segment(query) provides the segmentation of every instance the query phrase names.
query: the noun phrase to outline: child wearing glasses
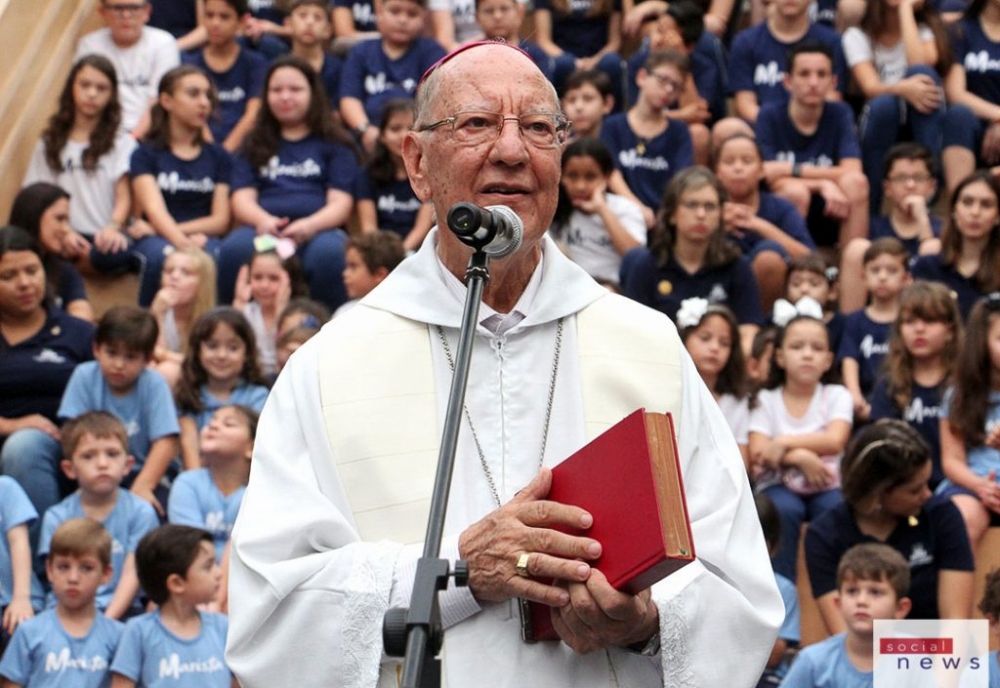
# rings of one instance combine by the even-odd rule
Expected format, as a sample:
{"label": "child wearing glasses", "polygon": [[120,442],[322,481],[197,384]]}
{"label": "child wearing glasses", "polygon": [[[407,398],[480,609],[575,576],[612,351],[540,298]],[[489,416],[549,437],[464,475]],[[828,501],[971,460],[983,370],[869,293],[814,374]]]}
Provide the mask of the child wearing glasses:
{"label": "child wearing glasses", "polygon": [[901,240],[911,256],[938,254],[941,249],[940,235],[942,226],[941,218],[930,215],[930,203],[936,191],[935,164],[932,152],[924,145],[912,142],[895,144],[887,155],[884,167],[883,194],[890,204],[889,215],[871,216],[868,236],[852,239],[842,252],[841,271],[850,278],[843,281],[839,306],[844,313],[864,307],[868,294],[863,278],[862,257],[873,240],[884,237],[893,237]]}
{"label": "child wearing glasses", "polygon": [[727,306],[734,314],[740,325],[740,336],[748,349],[762,319],[757,283],[749,262],[726,236],[722,221],[722,206],[726,199],[725,190],[712,172],[705,167],[693,166],[674,175],[664,195],[661,219],[649,234],[648,246],[631,250],[623,257],[621,269],[621,288],[623,294],[662,312],[675,321],[683,300],[696,297]]}
{"label": "child wearing glasses", "polygon": [[149,109],[156,99],[158,86],[163,75],[181,62],[176,40],[167,32],[147,25],[151,11],[151,3],[141,0],[102,0],[97,11],[107,26],[83,36],[77,45],[74,61],[88,54],[99,54],[108,58],[114,66],[118,76],[119,97],[122,109],[122,127],[140,139],[149,127]]}
{"label": "child wearing glasses", "polygon": [[806,219],[814,241],[821,248],[844,247],[853,238],[867,236],[869,183],[862,170],[860,149],[855,132],[853,114],[848,104],[827,101],[836,84],[833,53],[826,44],[807,39],[790,51],[784,83],[789,95],[788,101],[764,106],[757,117],[756,134],[764,155],[766,181],[776,194],[793,202]]}
{"label": "child wearing glasses", "polygon": [[636,76],[639,92],[636,104],[625,113],[616,114],[606,118],[601,128],[600,137],[611,153],[617,168],[609,182],[609,190],[640,204],[647,227],[652,228],[667,184],[675,174],[693,164],[693,145],[688,125],[683,121],[668,118],[664,110],[676,103],[689,74],[689,59],[676,50],[652,52]]}

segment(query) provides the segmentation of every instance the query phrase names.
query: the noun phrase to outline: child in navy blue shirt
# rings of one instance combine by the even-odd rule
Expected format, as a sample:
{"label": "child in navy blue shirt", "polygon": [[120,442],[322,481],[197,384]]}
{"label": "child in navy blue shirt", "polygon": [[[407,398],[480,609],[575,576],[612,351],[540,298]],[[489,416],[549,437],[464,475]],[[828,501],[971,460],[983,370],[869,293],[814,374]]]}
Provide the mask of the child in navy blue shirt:
{"label": "child in navy blue shirt", "polygon": [[782,688],[860,688],[873,685],[874,622],[881,619],[903,619],[908,613],[912,604],[907,596],[910,583],[909,564],[896,550],[885,544],[867,543],[854,546],[845,553],[838,566],[837,579],[839,595],[837,604],[847,626],[847,631],[805,648],[799,653],[781,684]]}
{"label": "child in navy blue shirt", "polygon": [[125,427],[119,419],[106,411],[90,411],[64,425],[62,436],[65,458],[61,467],[69,479],[78,481],[79,489],[61,502],[48,509],[43,518],[38,557],[44,557],[50,553],[52,539],[59,526],[70,519],[84,517],[92,519],[102,524],[110,534],[114,543],[112,550],[112,575],[98,588],[96,604],[110,618],[121,618],[141,610],[137,596],[139,585],[135,572],[134,551],[141,537],[160,524],[156,513],[147,502],[120,486],[132,466],[132,458],[128,453],[128,440]]}
{"label": "child in navy blue shirt", "polygon": [[952,370],[957,360],[962,331],[962,321],[954,297],[943,284],[917,280],[903,291],[900,297],[899,316],[893,324],[887,359],[870,398],[872,422],[881,418],[900,418],[919,432],[930,448],[932,471],[929,483],[933,491],[944,478],[941,463],[940,419],[942,415],[944,393],[950,383]]}
{"label": "child in navy blue shirt", "polygon": [[357,213],[362,232],[372,232],[380,229],[394,232],[399,235],[406,250],[411,251],[418,249],[434,222],[433,205],[421,202],[412,189],[402,156],[403,142],[408,131],[414,126],[414,102],[409,98],[386,100],[379,121],[379,138],[372,156],[363,173],[358,176]]}
{"label": "child in navy blue shirt", "polygon": [[637,76],[640,92],[636,104],[626,113],[620,113],[606,118],[600,130],[600,137],[614,158],[617,171],[609,181],[609,190],[640,204],[648,228],[652,227],[667,184],[673,176],[693,164],[693,150],[691,137],[686,122],[667,118],[665,108],[677,101],[688,75],[688,59],[675,51],[652,52]]}
{"label": "child in navy blue shirt", "polygon": [[162,514],[163,509],[154,493],[178,449],[178,427],[172,393],[167,383],[161,375],[148,367],[156,344],[158,329],[155,319],[149,312],[135,307],[121,306],[110,309],[99,322],[94,341],[94,361],[79,365],[67,385],[59,411],[59,417],[64,420],[73,419],[87,411],[107,411],[121,419],[127,430],[127,448],[135,463],[134,471],[123,478],[134,494],[147,501]]}
{"label": "child in navy blue shirt", "polygon": [[258,122],[248,135],[241,154],[235,161],[232,182],[232,206],[235,219],[240,226],[229,233],[219,249],[218,298],[220,303],[232,303],[238,272],[254,253],[254,237],[267,234],[294,240],[312,296],[334,309],[346,299],[340,274],[343,268],[343,251],[347,236],[343,230],[351,215],[358,165],[349,137],[333,121],[319,76],[309,64],[293,56],[285,56],[273,63],[265,79],[265,99]]}
{"label": "child in navy blue shirt", "polygon": [[521,39],[520,34],[521,25],[525,14],[525,5],[517,0],[475,0],[475,19],[486,39],[501,39],[519,47],[529,55],[548,80],[553,81],[553,61],[539,45],[531,41]]}
{"label": "child in navy blue shirt", "polygon": [[564,113],[572,125],[570,132],[572,140],[589,137],[599,137],[603,121],[611,112],[615,104],[611,83],[606,74],[597,70],[580,70],[573,73],[568,77],[561,101]]}
{"label": "child in navy blue shirt", "polygon": [[677,174],[671,181],[664,196],[662,220],[649,235],[648,247],[634,248],[622,257],[620,285],[624,295],[662,312],[675,321],[682,302],[688,298],[699,297],[728,306],[739,322],[741,337],[750,342],[762,319],[756,281],[749,263],[726,237],[722,224],[722,204],[725,199],[724,189],[709,169],[702,167],[690,167]]}
{"label": "child in navy blue shirt", "polygon": [[[807,220],[815,243],[820,246],[846,246],[850,239],[867,235],[868,227],[867,201],[869,185],[861,167],[860,150],[855,132],[853,112],[846,103],[826,101],[835,86],[834,59],[829,46],[809,39],[800,43],[790,51],[783,83],[789,94],[788,102],[773,103],[762,107],[756,122],[756,134],[763,153],[768,184],[775,193],[792,201]],[[839,230],[818,226],[824,218],[829,218],[824,224],[839,224]]]}
{"label": "child in navy blue shirt", "polygon": [[881,370],[883,361],[888,352],[891,330],[899,315],[900,294],[911,281],[908,270],[909,254],[899,240],[892,238],[882,238],[874,241],[866,252],[864,258],[865,279],[872,300],[868,306],[847,315],[845,319],[843,335],[837,354],[840,362],[843,383],[851,393],[856,421],[865,423],[870,417],[871,408],[868,400]]}
{"label": "child in navy blue shirt", "polygon": [[221,571],[216,561],[212,535],[206,531],[182,525],[164,525],[149,534],[140,542],[136,552],[137,571],[144,590],[158,609],[128,621],[111,665],[115,688],[163,688],[182,684],[187,688],[231,688],[234,678],[225,663],[224,654],[228,624],[225,615],[199,611],[199,606],[210,603],[221,590]]}
{"label": "child in navy blue shirt", "polygon": [[376,4],[376,22],[382,38],[360,42],[352,48],[348,54],[342,71],[340,113],[344,123],[359,140],[366,151],[372,151],[379,133],[371,124],[378,121],[383,103],[390,98],[414,96],[418,82],[427,69],[445,54],[443,48],[431,38],[422,37],[427,13],[427,0],[383,0]]}
{"label": "child in navy blue shirt", "polygon": [[850,278],[844,280],[840,298],[840,307],[844,313],[862,308],[867,300],[867,290],[864,283],[862,258],[871,241],[883,237],[894,237],[901,240],[912,257],[940,253],[941,218],[930,215],[930,206],[937,188],[935,163],[931,150],[919,143],[903,142],[892,147],[887,155],[885,165],[885,177],[882,182],[883,193],[890,205],[889,215],[872,216],[868,236],[852,239],[842,252],[841,271]]}
{"label": "child in navy blue shirt", "polygon": [[568,0],[537,0],[534,4],[534,35],[538,44],[553,60],[553,82],[561,90],[567,76],[576,69],[598,69],[606,73],[612,81],[615,93],[622,94],[622,61],[619,52],[622,46],[622,0],[581,0],[573,3]]}
{"label": "child in navy blue shirt", "polygon": [[293,0],[288,4],[289,12],[285,20],[291,43],[291,54],[308,62],[319,75],[330,103],[332,111],[336,111],[339,102],[340,80],[342,68],[342,60],[326,50],[332,31],[332,24],[325,0]]}
{"label": "child in navy blue shirt", "polygon": [[98,612],[94,602],[98,589],[112,577],[112,538],[101,524],[89,518],[73,518],[63,523],[53,534],[46,569],[56,602],[55,607],[20,625],[0,662],[0,677],[5,688],[28,686],[35,688],[109,688],[111,680],[109,667],[123,630],[122,624]]}
{"label": "child in navy blue shirt", "polygon": [[215,85],[218,103],[214,115],[207,121],[213,140],[231,153],[237,150],[254,122],[261,103],[261,88],[268,61],[259,52],[245,48],[238,39],[242,27],[249,16],[247,0],[205,0],[204,21],[207,31],[207,44],[200,50],[182,53],[182,62],[196,66],[203,70]]}
{"label": "child in navy blue shirt", "polygon": [[181,248],[194,245],[211,254],[217,250],[221,237],[230,227],[229,193],[231,170],[231,157],[223,147],[203,141],[203,132],[216,102],[215,87],[203,71],[193,65],[183,65],[170,70],[160,82],[158,99],[152,110],[150,127],[142,145],[133,153],[130,165],[133,193],[154,233],[137,238],[134,249],[142,258],[143,267],[140,280],[139,305],[150,306],[160,285],[163,266],[170,247]]}

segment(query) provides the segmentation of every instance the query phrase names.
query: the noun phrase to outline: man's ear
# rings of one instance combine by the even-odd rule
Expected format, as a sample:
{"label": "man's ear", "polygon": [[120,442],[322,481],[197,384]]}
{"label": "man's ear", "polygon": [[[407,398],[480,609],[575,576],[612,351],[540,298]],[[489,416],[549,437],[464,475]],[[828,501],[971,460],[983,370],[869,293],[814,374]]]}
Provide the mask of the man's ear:
{"label": "man's ear", "polygon": [[402,154],[408,177],[415,194],[420,200],[425,202],[430,199],[430,190],[425,169],[425,161],[422,148],[422,143],[417,132],[408,132],[403,142]]}

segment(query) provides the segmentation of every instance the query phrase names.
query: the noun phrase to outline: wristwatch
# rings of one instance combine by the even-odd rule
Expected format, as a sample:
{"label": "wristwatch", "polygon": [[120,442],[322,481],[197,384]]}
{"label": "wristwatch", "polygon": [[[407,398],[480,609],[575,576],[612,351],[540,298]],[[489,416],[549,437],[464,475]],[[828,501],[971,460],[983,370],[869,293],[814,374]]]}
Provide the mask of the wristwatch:
{"label": "wristwatch", "polygon": [[370,127],[370,122],[366,121],[359,125],[353,130],[355,134],[359,137],[363,136]]}
{"label": "wristwatch", "polygon": [[796,178],[800,178],[802,175],[802,167],[801,163],[795,162],[792,166],[792,177]]}
{"label": "wristwatch", "polygon": [[661,640],[659,630],[656,631],[646,643],[638,643],[626,647],[629,651],[640,656],[651,657],[656,655],[660,652],[661,646]]}

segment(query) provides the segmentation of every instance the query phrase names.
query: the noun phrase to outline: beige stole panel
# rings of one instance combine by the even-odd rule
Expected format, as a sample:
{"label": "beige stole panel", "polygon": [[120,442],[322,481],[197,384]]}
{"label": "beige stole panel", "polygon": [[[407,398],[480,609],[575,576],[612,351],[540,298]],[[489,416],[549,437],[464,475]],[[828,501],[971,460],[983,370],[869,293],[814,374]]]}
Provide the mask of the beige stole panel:
{"label": "beige stole panel", "polygon": [[[335,337],[325,336],[328,347],[322,354],[319,368],[323,416],[337,466],[361,539],[367,541],[389,540],[406,544],[424,541],[440,441],[428,325],[360,305],[328,327],[343,329]],[[637,408],[674,412],[677,426],[681,400],[680,343],[675,330],[662,316],[621,297],[603,297],[577,315],[580,360],[587,437],[591,439]]]}

